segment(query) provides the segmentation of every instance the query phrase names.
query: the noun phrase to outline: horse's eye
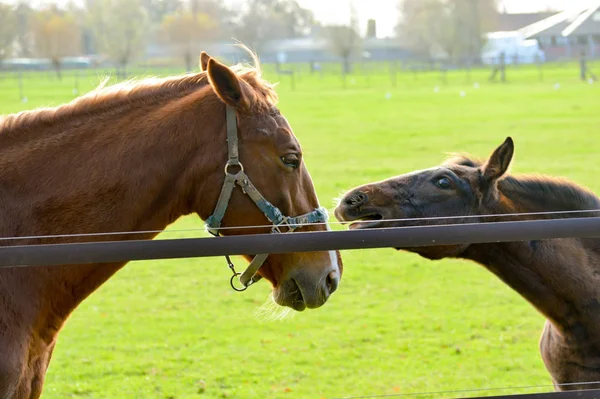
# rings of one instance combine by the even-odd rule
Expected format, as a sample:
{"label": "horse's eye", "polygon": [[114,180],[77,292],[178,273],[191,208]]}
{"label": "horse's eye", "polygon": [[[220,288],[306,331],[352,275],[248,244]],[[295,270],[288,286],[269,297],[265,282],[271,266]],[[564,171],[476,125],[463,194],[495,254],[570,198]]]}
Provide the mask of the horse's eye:
{"label": "horse's eye", "polygon": [[446,177],[442,177],[438,179],[437,178],[436,184],[439,188],[443,189],[447,189],[451,188],[452,185],[450,179]]}
{"label": "horse's eye", "polygon": [[298,155],[293,153],[289,153],[281,157],[282,162],[287,166],[291,168],[296,169],[299,167],[300,163],[300,159]]}

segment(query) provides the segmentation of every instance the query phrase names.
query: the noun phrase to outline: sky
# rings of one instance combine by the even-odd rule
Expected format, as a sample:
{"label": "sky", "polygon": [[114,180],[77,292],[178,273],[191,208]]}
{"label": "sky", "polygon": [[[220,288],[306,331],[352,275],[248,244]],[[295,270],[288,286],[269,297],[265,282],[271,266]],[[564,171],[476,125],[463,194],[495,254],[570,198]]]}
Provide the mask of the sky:
{"label": "sky", "polygon": [[[297,0],[300,5],[313,10],[316,18],[323,23],[348,23],[350,15],[349,1],[352,1],[357,12],[359,23],[362,33],[366,32],[367,20],[372,18],[377,21],[377,36],[382,37],[391,36],[398,19],[398,13],[397,8],[398,0]],[[599,0],[499,0],[500,7],[510,13],[540,11],[550,7],[560,11],[575,7],[585,7]],[[45,0],[28,0],[32,3],[39,3]],[[244,0],[223,0],[227,2],[239,2]],[[65,3],[69,0],[54,0],[60,3]],[[15,2],[19,0],[8,0],[8,2]]]}

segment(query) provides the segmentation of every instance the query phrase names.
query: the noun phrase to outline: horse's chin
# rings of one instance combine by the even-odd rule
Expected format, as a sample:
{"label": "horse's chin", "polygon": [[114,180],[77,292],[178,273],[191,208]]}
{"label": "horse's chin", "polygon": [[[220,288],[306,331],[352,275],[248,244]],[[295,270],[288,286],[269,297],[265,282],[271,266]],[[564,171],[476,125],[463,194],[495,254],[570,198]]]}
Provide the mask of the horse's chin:
{"label": "horse's chin", "polygon": [[439,260],[447,258],[457,258],[461,256],[464,252],[467,249],[468,245],[449,245],[447,246],[434,246],[406,248],[394,248],[397,250],[401,250],[411,252],[416,254],[426,259],[431,260]]}
{"label": "horse's chin", "polygon": [[[417,254],[429,260],[438,260],[446,258],[457,258],[461,256],[469,245],[447,245],[445,246],[429,246],[406,248],[396,247],[395,249],[399,251],[405,251]],[[377,220],[365,219],[355,220],[349,225],[349,229],[354,230],[358,230],[380,228],[407,227],[415,227],[428,225],[417,219],[413,221],[405,216],[403,217],[395,216],[394,219],[401,219],[403,220],[387,221],[384,219],[375,219]]]}
{"label": "horse's chin", "polygon": [[296,311],[300,312],[304,311],[307,307],[303,297],[300,289],[296,283],[293,279],[288,279],[282,284],[278,286],[273,289],[273,299],[275,303],[281,306],[288,307]]}

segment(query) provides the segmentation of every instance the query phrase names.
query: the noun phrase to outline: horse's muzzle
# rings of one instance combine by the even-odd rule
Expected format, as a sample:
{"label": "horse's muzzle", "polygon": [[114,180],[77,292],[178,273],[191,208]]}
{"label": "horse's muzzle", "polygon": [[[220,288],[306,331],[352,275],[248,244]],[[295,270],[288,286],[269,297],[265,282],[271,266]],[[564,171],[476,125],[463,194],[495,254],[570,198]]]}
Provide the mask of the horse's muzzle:
{"label": "horse's muzzle", "polygon": [[340,273],[337,267],[333,267],[321,273],[323,275],[316,275],[313,271],[302,269],[290,276],[279,286],[275,289],[274,296],[275,302],[282,306],[287,306],[292,308],[297,311],[302,311],[307,308],[312,309],[322,306],[337,289],[340,281]]}

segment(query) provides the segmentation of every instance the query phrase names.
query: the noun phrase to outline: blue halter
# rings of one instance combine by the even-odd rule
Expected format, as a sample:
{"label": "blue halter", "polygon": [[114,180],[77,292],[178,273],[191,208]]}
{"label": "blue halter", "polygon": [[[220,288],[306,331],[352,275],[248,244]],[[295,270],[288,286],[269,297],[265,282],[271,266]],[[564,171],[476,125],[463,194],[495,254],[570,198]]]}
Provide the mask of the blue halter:
{"label": "blue halter", "polygon": [[[245,174],[243,165],[239,160],[237,129],[237,117],[236,112],[231,106],[226,106],[226,120],[228,151],[228,160],[224,168],[225,177],[221,192],[213,213],[206,221],[207,230],[214,236],[218,236],[220,227],[231,197],[234,187],[238,184],[244,193],[249,196],[272,224],[271,233],[283,233],[292,232],[304,224],[323,223],[328,220],[328,214],[325,208],[321,207],[303,215],[292,217],[286,216],[275,206],[265,199],[251,182],[249,177]],[[262,277],[256,273],[270,254],[258,254],[252,260],[249,265],[243,273],[236,272],[233,264],[228,256],[226,256],[227,263],[233,273],[230,282],[233,289],[237,291],[243,291]],[[235,287],[234,280],[238,275],[242,288]],[[240,168],[236,174],[229,171],[232,167]]]}

